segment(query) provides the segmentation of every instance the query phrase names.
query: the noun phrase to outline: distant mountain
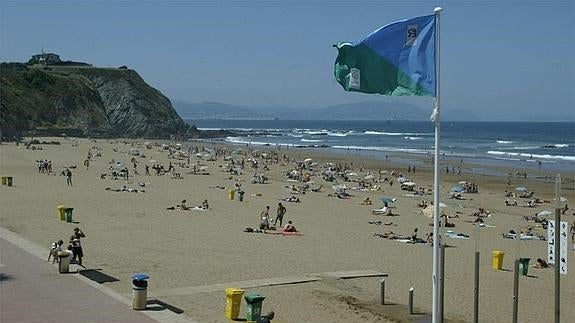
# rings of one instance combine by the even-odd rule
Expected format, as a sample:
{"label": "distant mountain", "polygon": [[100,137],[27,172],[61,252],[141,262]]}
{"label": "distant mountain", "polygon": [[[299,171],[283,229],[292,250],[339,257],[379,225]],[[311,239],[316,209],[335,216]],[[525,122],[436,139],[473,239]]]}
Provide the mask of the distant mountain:
{"label": "distant mountain", "polygon": [[[256,107],[224,104],[215,102],[191,103],[179,100],[173,100],[173,106],[183,119],[272,119],[297,120],[409,120],[416,121],[429,120],[431,110],[426,110],[412,104],[401,102],[388,102],[368,101],[317,108],[309,107]],[[470,111],[458,109],[442,110],[442,120],[449,121],[476,121],[481,119]]]}

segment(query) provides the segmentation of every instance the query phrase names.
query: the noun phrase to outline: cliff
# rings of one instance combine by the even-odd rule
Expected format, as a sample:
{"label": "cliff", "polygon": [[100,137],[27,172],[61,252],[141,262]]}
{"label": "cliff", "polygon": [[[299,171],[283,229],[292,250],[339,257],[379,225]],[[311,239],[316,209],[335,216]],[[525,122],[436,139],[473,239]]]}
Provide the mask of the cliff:
{"label": "cliff", "polygon": [[178,115],[167,98],[162,93],[148,85],[135,71],[127,69],[97,68],[86,66],[29,66],[18,63],[2,63],[0,67],[0,99],[1,103],[0,114],[0,125],[3,137],[13,137],[31,132],[38,134],[59,135],[63,133],[78,136],[105,137],[124,137],[167,138],[171,136],[188,137],[199,137],[199,132],[193,127],[189,127]]}

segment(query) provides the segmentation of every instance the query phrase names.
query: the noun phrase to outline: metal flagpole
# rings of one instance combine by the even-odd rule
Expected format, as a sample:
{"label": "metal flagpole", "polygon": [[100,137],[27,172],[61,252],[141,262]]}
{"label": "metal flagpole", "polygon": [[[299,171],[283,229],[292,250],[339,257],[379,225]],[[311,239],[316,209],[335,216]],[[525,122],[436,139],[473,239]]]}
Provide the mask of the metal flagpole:
{"label": "metal flagpole", "polygon": [[441,311],[440,307],[442,302],[440,300],[441,294],[439,282],[440,267],[440,258],[439,260],[440,250],[439,221],[440,212],[439,203],[439,149],[440,127],[440,76],[439,78],[440,66],[440,13],[443,9],[439,7],[434,8],[435,20],[435,87],[435,106],[432,116],[435,126],[435,142],[434,165],[434,195],[433,248],[433,272],[432,276],[433,288],[432,315],[432,323],[437,323],[441,322]]}

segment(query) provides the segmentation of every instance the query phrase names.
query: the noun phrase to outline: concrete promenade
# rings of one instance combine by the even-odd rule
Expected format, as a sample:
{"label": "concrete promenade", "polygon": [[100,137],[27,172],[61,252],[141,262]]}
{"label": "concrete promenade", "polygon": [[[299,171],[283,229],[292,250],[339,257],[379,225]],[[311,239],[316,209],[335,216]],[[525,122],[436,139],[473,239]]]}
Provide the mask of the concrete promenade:
{"label": "concrete promenade", "polygon": [[136,311],[131,308],[131,300],[98,283],[78,274],[75,265],[71,266],[71,273],[61,275],[58,270],[58,264],[47,263],[48,250],[40,247],[1,227],[0,229],[0,322],[5,323],[20,322],[24,323],[77,322],[119,322],[130,323],[167,322],[171,323],[182,322],[194,322],[190,318],[176,314],[166,309],[158,308],[156,304],[149,305],[150,310],[142,311]]}

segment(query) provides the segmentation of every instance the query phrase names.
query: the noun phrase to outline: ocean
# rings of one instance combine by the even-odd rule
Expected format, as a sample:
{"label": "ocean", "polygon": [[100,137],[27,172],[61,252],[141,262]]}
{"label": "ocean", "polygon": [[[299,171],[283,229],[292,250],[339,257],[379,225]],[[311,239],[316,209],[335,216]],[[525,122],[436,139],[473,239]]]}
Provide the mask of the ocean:
{"label": "ocean", "polygon": [[[383,159],[387,156],[395,156],[394,152],[406,157],[412,154],[433,156],[434,147],[434,126],[432,122],[420,121],[331,121],[305,120],[185,120],[202,130],[225,129],[241,133],[241,135],[219,139],[231,144],[259,146],[310,147],[343,153],[360,153]],[[442,122],[440,129],[440,151],[444,159],[461,160],[486,165],[497,165],[520,168],[538,168],[554,171],[575,171],[575,123],[498,122]]]}

